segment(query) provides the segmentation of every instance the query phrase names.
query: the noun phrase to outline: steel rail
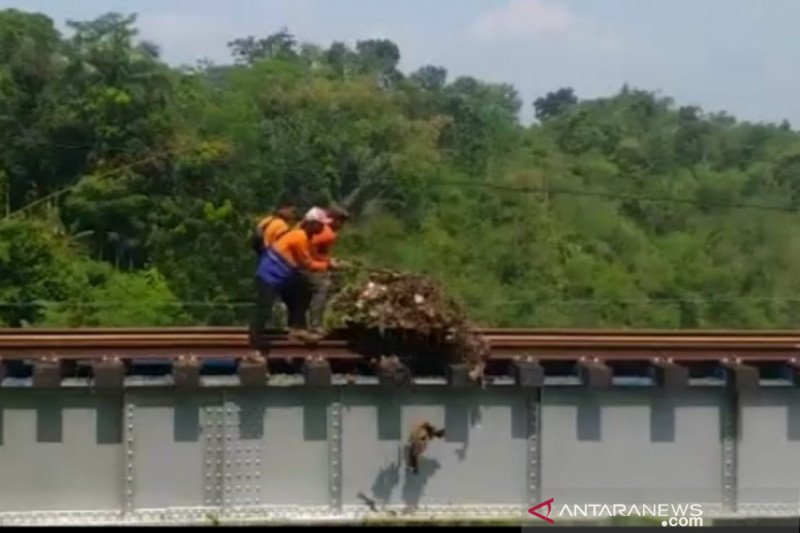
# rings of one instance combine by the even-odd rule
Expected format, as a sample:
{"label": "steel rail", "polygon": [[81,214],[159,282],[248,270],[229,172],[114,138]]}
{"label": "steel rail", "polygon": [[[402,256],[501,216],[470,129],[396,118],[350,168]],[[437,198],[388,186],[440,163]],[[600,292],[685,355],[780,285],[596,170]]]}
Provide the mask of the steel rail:
{"label": "steel rail", "polygon": [[[533,328],[476,328],[474,332],[493,337],[558,336],[567,336],[571,338],[602,336],[618,336],[627,338],[644,337],[658,337],[662,338],[685,337],[691,338],[706,337],[752,337],[760,339],[782,337],[800,340],[800,331],[792,330],[737,330],[719,329],[699,330],[637,329],[623,329],[613,328],[603,329]],[[97,336],[112,335],[116,337],[131,335],[135,336],[152,335],[246,335],[246,329],[239,327],[197,327],[175,327],[157,328],[153,327],[131,328],[0,328],[0,339],[16,336],[41,335],[52,336],[81,336],[86,335]],[[285,336],[286,330],[270,329],[266,333],[276,336]]]}
{"label": "steel rail", "polygon": [[[710,361],[729,358],[756,362],[789,361],[800,357],[800,334],[789,331],[708,331],[560,330],[484,329],[475,331],[483,334],[491,346],[493,359],[502,360],[526,354],[544,360],[577,360],[584,357],[613,361],[664,359],[679,361]],[[241,358],[255,353],[248,347],[246,332],[240,328],[127,328],[123,329],[12,329],[0,330],[0,359],[19,359],[50,357],[85,360],[105,356],[116,356],[122,358],[175,358],[181,355],[189,355],[201,358]],[[361,357],[357,349],[344,340],[324,340],[313,347],[285,339],[285,332],[274,330],[270,334],[269,358],[287,358],[304,357],[315,351],[326,358],[347,360]]]}

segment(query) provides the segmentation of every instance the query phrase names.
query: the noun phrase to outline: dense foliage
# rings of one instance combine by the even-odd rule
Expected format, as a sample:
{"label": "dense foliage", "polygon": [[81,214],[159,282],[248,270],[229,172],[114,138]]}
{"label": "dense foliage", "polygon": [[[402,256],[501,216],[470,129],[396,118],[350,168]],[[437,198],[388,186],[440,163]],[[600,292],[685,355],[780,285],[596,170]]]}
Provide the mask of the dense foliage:
{"label": "dense foliage", "polygon": [[[232,64],[173,69],[160,59],[158,45],[137,40],[134,18],[111,13],[91,22],[70,22],[70,36],[61,35],[46,15],[0,10],[0,325],[104,325],[243,324],[247,311],[255,262],[245,239],[251,224],[287,189],[310,204],[331,199],[349,206],[357,218],[345,231],[338,253],[377,266],[397,267],[433,275],[443,282],[481,324],[503,326],[787,327],[798,324],[800,277],[800,136],[787,125],[740,123],[729,115],[676,105],[667,97],[626,87],[607,99],[582,100],[566,87],[524,104],[512,87],[465,77],[449,80],[445,68],[428,65],[409,75],[398,70],[400,51],[390,40],[365,40],[351,48],[339,42],[327,48],[299,42],[288,31],[231,41]],[[522,105],[534,106],[538,122],[527,128],[517,118]]]}

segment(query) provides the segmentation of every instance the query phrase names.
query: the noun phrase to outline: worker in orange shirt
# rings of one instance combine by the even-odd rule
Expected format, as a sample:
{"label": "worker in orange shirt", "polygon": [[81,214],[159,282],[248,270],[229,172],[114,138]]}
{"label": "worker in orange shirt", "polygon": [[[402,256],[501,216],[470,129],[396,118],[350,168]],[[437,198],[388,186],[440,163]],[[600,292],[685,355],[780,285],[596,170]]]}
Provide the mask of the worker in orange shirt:
{"label": "worker in orange shirt", "polygon": [[250,325],[250,344],[257,348],[263,346],[263,324],[269,320],[275,296],[279,296],[286,306],[288,314],[288,324],[290,337],[305,341],[317,340],[317,336],[307,330],[306,315],[311,297],[311,291],[304,271],[323,271],[330,267],[329,263],[315,259],[312,253],[311,238],[322,231],[328,219],[321,216],[305,218],[298,227],[287,231],[267,248],[261,255],[256,274],[257,296],[256,307]]}
{"label": "worker in orange shirt", "polygon": [[349,217],[344,209],[334,207],[325,211],[315,207],[309,213],[318,210],[325,213],[318,216],[326,222],[323,229],[317,234],[312,237],[312,253],[317,260],[327,263],[329,268],[321,271],[309,272],[308,277],[312,293],[309,312],[309,325],[317,334],[321,334],[325,308],[332,281],[330,274],[331,266],[337,267],[345,266],[345,262],[331,258],[331,250],[337,239],[337,234]]}
{"label": "worker in orange shirt", "polygon": [[[296,216],[296,202],[284,195],[280,200],[272,214],[261,218],[257,224],[251,237],[251,247],[257,256],[261,257],[267,248],[290,229],[289,224],[293,223]],[[253,315],[250,330],[251,344],[259,340],[266,321],[271,319],[275,296],[274,292],[268,287],[263,286],[256,278],[256,310]],[[255,322],[261,320],[260,324]]]}
{"label": "worker in orange shirt", "polygon": [[256,226],[254,234],[252,238],[252,249],[259,255],[285,233],[289,231],[290,225],[294,222],[296,214],[296,206],[295,202],[287,198],[283,198],[273,213],[260,219]]}

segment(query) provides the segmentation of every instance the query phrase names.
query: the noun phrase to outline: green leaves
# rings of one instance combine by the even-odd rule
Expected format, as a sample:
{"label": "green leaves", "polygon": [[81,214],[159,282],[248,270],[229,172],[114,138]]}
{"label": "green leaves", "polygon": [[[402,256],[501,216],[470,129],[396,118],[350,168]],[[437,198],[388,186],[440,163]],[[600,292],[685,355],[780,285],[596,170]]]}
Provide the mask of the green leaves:
{"label": "green leaves", "polygon": [[66,327],[114,327],[173,326],[187,323],[188,319],[181,304],[170,291],[164,278],[156,270],[147,270],[131,274],[116,272],[109,266],[102,264],[86,264],[85,268],[88,275],[87,287],[80,293],[69,298],[64,302],[55,303],[48,306],[45,312],[43,323],[49,326]]}
{"label": "green leaves", "polygon": [[50,228],[40,223],[29,221],[3,221],[0,225],[0,320],[7,325],[16,327],[26,324],[78,327],[83,326],[150,326],[179,324],[185,317],[182,307],[169,290],[163,277],[153,269],[131,274],[119,272],[109,265],[85,259]]}
{"label": "green leaves", "polygon": [[255,261],[244,237],[284,192],[294,193],[302,208],[335,199],[355,216],[343,231],[335,253],[377,265],[425,273],[440,281],[479,323],[502,326],[792,327],[799,318],[800,223],[793,213],[729,207],[737,203],[800,206],[800,137],[787,125],[747,124],[727,115],[677,106],[668,98],[626,87],[611,97],[579,101],[569,87],[547,93],[532,103],[541,122],[524,128],[517,117],[523,104],[513,86],[462,76],[449,81],[445,67],[426,66],[406,77],[398,68],[401,51],[391,40],[357,40],[354,48],[338,42],[326,48],[301,41],[286,29],[271,35],[232,41],[235,64],[174,70],[159,59],[158,44],[138,41],[134,15],[112,14],[69,25],[75,33],[64,39],[46,16],[5,9],[0,14],[0,214],[15,213],[36,201],[31,218],[0,221],[0,322],[6,325],[34,324],[93,325],[242,324],[247,317]]}

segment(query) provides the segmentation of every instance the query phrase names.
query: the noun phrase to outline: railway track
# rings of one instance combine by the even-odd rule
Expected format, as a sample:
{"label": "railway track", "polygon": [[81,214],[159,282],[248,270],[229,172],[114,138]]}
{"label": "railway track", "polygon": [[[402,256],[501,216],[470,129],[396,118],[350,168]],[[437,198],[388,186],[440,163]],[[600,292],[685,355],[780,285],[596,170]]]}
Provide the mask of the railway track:
{"label": "railway track", "polygon": [[[544,368],[543,373],[588,373],[590,380],[610,383],[612,376],[621,373],[651,375],[678,375],[677,381],[687,381],[690,373],[715,375],[726,371],[736,379],[757,383],[765,374],[786,376],[800,384],[800,334],[792,331],[751,331],[577,330],[479,329],[491,345],[491,356],[487,369],[490,374],[513,374],[515,361],[528,360]],[[0,379],[9,367],[24,375],[36,375],[37,368],[47,368],[51,376],[50,383],[58,379],[52,376],[76,375],[80,366],[94,368],[99,361],[116,361],[125,368],[127,374],[135,374],[148,365],[167,365],[168,371],[189,361],[200,369],[227,363],[234,373],[241,362],[256,354],[248,345],[246,330],[239,328],[130,328],[122,329],[0,329]],[[270,347],[264,352],[271,371],[297,374],[310,355],[319,356],[338,373],[352,373],[374,355],[347,340],[342,332],[335,332],[315,345],[310,346],[288,340],[284,331],[269,331]]]}
{"label": "railway track", "polygon": [[[493,358],[503,359],[519,355],[530,355],[546,360],[567,360],[585,357],[613,360],[648,360],[655,357],[684,361],[713,360],[730,357],[751,361],[787,360],[800,356],[800,333],[789,331],[658,331],[484,329],[479,331],[491,344]],[[143,329],[0,329],[0,358],[35,357],[79,358],[88,359],[112,355],[127,357],[158,358],[192,355],[199,357],[221,356],[236,358],[252,354],[245,330],[238,328],[181,328]],[[316,351],[324,357],[334,358],[359,356],[354,347],[337,332],[312,347],[288,340],[284,331],[274,330],[269,332],[271,343],[270,355],[280,358],[288,356],[303,356]]]}

